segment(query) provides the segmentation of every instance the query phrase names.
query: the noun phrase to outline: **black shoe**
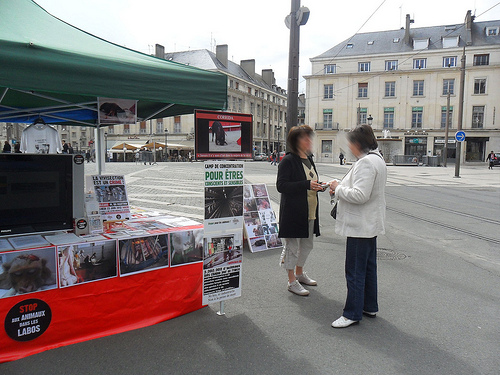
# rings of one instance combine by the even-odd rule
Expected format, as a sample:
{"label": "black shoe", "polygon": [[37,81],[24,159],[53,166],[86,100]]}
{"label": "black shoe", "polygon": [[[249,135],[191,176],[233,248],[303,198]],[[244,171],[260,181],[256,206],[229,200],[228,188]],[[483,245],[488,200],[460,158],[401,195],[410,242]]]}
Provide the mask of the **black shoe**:
{"label": "black shoe", "polygon": [[374,318],[376,317],[376,313],[372,312],[363,311],[363,315],[364,315],[370,318]]}

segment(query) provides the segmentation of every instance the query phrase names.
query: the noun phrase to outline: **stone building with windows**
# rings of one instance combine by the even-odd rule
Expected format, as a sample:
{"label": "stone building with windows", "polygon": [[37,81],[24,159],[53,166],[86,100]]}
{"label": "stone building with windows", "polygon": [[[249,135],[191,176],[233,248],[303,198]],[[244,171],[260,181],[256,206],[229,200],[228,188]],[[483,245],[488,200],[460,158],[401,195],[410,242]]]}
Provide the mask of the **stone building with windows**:
{"label": "stone building with windows", "polygon": [[[255,60],[243,60],[238,64],[229,60],[227,45],[217,45],[215,53],[206,49],[178,52],[158,53],[164,47],[157,45],[157,55],[171,61],[192,66],[211,71],[217,71],[227,76],[228,92],[226,112],[248,113],[253,115],[253,129],[254,149],[255,153],[263,152],[268,153],[278,149],[278,141],[281,146],[279,150],[284,150],[283,132],[286,128],[286,121],[287,99],[285,90],[277,86],[272,69],[263,69],[261,75],[255,72]],[[149,141],[166,142],[174,144],[185,153],[194,149],[194,114],[153,120],[127,125],[116,125],[108,128],[107,143],[109,147],[123,141],[135,144],[143,144]]]}
{"label": "stone building with windows", "polygon": [[346,132],[360,124],[371,123],[387,161],[391,162],[394,155],[441,155],[444,145],[448,91],[450,96],[448,159],[454,162],[456,146],[454,138],[458,122],[460,79],[460,62],[465,47],[466,65],[463,126],[466,136],[462,161],[483,161],[490,150],[500,151],[500,124],[496,113],[500,103],[500,20],[475,22],[470,10],[461,24],[419,28],[409,28],[413,22],[407,15],[405,28],[400,30],[374,32],[357,34],[320,55],[310,59],[312,66],[312,74],[306,77],[307,87],[306,123],[314,127],[317,135],[316,159],[326,162],[336,161],[340,152],[350,156],[345,137]]}

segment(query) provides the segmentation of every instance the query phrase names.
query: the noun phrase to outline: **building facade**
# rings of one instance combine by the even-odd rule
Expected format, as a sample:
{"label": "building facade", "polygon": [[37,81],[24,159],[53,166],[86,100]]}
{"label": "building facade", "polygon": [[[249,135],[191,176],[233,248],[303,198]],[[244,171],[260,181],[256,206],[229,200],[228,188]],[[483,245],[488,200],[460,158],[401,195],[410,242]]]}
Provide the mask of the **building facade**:
{"label": "building facade", "polygon": [[322,54],[311,59],[312,74],[306,77],[307,87],[306,123],[314,127],[317,135],[316,155],[319,161],[330,162],[336,161],[340,152],[352,158],[348,149],[345,134],[359,124],[371,123],[387,162],[391,162],[394,155],[437,155],[443,157],[448,93],[450,94],[448,160],[456,160],[456,146],[454,138],[458,123],[461,58],[465,47],[466,67],[464,91],[463,129],[467,135],[461,157],[463,161],[483,161],[490,150],[500,150],[500,127],[496,113],[500,100],[500,21],[474,22],[474,18],[469,11],[463,24],[420,28],[410,28],[413,21],[407,16],[405,29],[357,34]]}
{"label": "building facade", "polygon": [[[228,92],[226,112],[246,113],[253,115],[253,127],[254,153],[262,152],[269,153],[277,149],[284,150],[283,132],[286,128],[286,116],[287,102],[286,91],[277,86],[272,69],[263,69],[261,75],[255,72],[255,60],[244,60],[237,64],[228,59],[228,45],[217,45],[215,53],[205,49],[180,52],[162,53],[162,46],[157,46],[157,55],[171,61],[192,66],[211,71],[217,71],[227,76]],[[190,114],[126,125],[116,125],[108,128],[107,141],[108,147],[124,142],[138,145],[153,141],[177,145],[177,150],[169,148],[169,153],[178,151],[185,154],[189,151],[194,149],[194,115]]]}

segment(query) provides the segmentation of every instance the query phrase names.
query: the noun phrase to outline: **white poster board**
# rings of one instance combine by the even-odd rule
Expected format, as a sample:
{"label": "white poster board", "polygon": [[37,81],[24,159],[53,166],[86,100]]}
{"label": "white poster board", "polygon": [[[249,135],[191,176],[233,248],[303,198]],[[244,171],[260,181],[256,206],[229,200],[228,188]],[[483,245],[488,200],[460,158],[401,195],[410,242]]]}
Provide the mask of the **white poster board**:
{"label": "white poster board", "polygon": [[87,177],[87,189],[94,193],[99,207],[99,213],[103,221],[121,220],[128,219],[131,217],[129,204],[127,196],[125,180],[124,175],[94,175]]}
{"label": "white poster board", "polygon": [[275,212],[272,209],[271,204],[266,185],[264,184],[244,185],[244,224],[245,232],[251,252],[256,252],[270,249],[281,248],[283,245],[281,240],[278,236],[278,224]]}
{"label": "white poster board", "polygon": [[241,296],[241,272],[243,241],[243,186],[244,182],[242,162],[219,162],[209,161],[204,164],[205,198],[203,288],[203,304],[215,303]]}

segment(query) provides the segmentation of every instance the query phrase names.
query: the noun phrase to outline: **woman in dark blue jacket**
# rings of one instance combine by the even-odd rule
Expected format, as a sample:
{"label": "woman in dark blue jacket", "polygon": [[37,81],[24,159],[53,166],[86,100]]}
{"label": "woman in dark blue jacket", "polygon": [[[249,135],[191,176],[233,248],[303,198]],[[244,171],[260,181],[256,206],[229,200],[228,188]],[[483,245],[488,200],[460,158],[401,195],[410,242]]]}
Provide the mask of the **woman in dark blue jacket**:
{"label": "woman in dark blue jacket", "polygon": [[318,283],[307,276],[303,269],[306,260],[313,247],[313,234],[320,236],[319,228],[318,203],[317,192],[324,190],[318,182],[318,175],[311,156],[313,131],[308,125],[292,127],[287,140],[290,151],[279,164],[277,180],[277,189],[281,193],[279,237],[283,238],[284,247],[281,257],[280,263],[288,271],[288,291],[298,295],[305,296],[310,293],[301,284],[314,286]]}

